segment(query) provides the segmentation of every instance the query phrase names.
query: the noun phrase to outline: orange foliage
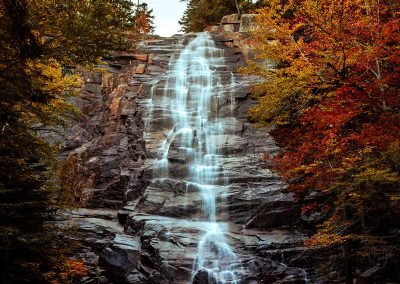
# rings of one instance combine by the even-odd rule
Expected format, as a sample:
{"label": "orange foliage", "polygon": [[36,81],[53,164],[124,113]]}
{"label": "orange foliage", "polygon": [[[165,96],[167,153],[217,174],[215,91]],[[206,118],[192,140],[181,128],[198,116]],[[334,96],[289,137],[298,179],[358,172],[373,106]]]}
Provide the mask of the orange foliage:
{"label": "orange foliage", "polygon": [[266,81],[254,87],[260,103],[249,112],[251,118],[262,123],[273,123],[277,125],[272,133],[283,151],[274,158],[275,168],[289,184],[289,190],[295,192],[300,199],[318,193],[318,200],[303,204],[303,213],[319,212],[323,217],[317,221],[321,223],[319,231],[308,243],[329,246],[337,244],[348,238],[356,239],[356,235],[363,232],[364,236],[372,237],[387,233],[378,231],[384,226],[371,217],[367,213],[389,224],[396,224],[395,212],[399,206],[400,164],[393,151],[396,141],[400,141],[400,20],[398,12],[400,5],[396,1],[374,0],[314,0],[290,1],[271,0],[267,7],[259,10],[258,27],[254,34],[259,59],[275,62],[274,68],[255,63],[248,68],[247,72],[264,77]]}
{"label": "orange foliage", "polygon": [[88,269],[84,262],[69,258],[70,259],[61,259],[57,260],[58,262],[54,264],[54,270],[50,272],[44,273],[44,278],[50,283],[54,284],[69,283],[73,283],[74,280],[78,280],[84,276],[88,274]]}

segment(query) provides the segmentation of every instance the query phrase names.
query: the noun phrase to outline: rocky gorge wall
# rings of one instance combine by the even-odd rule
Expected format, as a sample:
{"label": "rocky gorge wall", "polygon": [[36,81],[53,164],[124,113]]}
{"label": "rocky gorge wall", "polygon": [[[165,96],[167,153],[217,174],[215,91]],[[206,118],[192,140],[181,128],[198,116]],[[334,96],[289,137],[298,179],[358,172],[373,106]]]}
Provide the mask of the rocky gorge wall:
{"label": "rocky gorge wall", "polygon": [[220,40],[228,47],[234,48],[238,48],[242,53],[246,60],[250,59],[254,59],[254,51],[253,44],[250,33],[254,29],[254,25],[256,14],[233,14],[231,15],[227,15],[222,18],[219,24],[211,26],[206,27],[204,31],[213,33],[220,36]]}
{"label": "rocky gorge wall", "polygon": [[74,185],[74,195],[83,207],[110,208],[118,208],[124,204],[129,196],[128,188],[130,183],[136,187],[140,187],[141,167],[145,158],[145,146],[142,137],[143,125],[135,98],[139,87],[129,82],[131,75],[137,70],[132,67],[143,61],[143,57],[134,54],[128,55],[121,54],[116,56],[108,66],[99,66],[105,68],[106,72],[83,73],[85,82],[79,96],[75,99],[74,104],[82,111],[82,116],[79,122],[66,131],[65,138],[63,157],[69,157],[77,168]]}
{"label": "rocky gorge wall", "polygon": [[[76,163],[77,171],[75,186],[75,197],[82,203],[82,208],[65,212],[58,224],[65,227],[77,226],[77,236],[85,247],[77,253],[77,257],[86,261],[90,269],[88,276],[82,279],[81,283],[190,283],[194,256],[201,237],[202,228],[192,221],[196,219],[195,212],[202,202],[196,192],[182,192],[183,182],[179,177],[180,166],[186,163],[177,157],[170,158],[176,165],[176,178],[170,180],[168,186],[159,187],[155,184],[150,185],[153,160],[163,132],[157,127],[152,130],[152,139],[147,139],[143,136],[149,97],[152,88],[156,88],[168,69],[171,56],[176,55],[195,35],[189,35],[146,41],[140,44],[136,54],[123,53],[116,54],[106,67],[108,73],[85,73],[86,83],[75,103],[84,114],[80,122],[69,129],[66,136],[64,157],[69,157]],[[278,150],[265,129],[257,128],[246,120],[246,112],[253,102],[249,95],[248,83],[257,79],[243,76],[236,72],[237,67],[243,65],[251,52],[242,33],[246,33],[234,15],[226,18],[220,26],[209,28],[218,48],[224,51],[225,62],[223,66],[214,67],[221,77],[223,85],[234,78],[234,86],[218,104],[221,114],[229,108],[228,130],[224,144],[220,146],[226,157],[223,165],[229,184],[225,202],[220,202],[219,211],[223,213],[230,230],[225,237],[241,260],[242,283],[305,283],[310,265],[309,252],[302,244],[306,236],[292,227],[298,220],[300,212],[293,195],[284,192],[285,185],[269,169],[269,162],[262,159],[264,153]],[[194,278],[194,283],[213,283],[213,279],[201,274]],[[155,123],[159,117],[151,117]],[[240,22],[248,17],[243,15]]]}

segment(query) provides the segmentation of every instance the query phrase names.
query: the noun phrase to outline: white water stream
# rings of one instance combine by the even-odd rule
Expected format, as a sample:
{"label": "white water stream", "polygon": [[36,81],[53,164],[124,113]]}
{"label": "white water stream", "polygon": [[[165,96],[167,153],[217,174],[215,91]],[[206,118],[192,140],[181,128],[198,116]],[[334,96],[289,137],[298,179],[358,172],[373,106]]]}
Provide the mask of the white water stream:
{"label": "white water stream", "polygon": [[[224,171],[219,150],[219,139],[224,136],[225,123],[223,118],[218,116],[218,99],[222,98],[227,86],[222,84],[221,72],[214,71],[224,64],[223,51],[215,47],[214,42],[208,33],[200,33],[186,45],[176,57],[171,57],[170,68],[167,72],[165,84],[163,88],[163,117],[167,117],[171,126],[159,149],[158,158],[155,162],[153,176],[159,178],[169,178],[169,157],[172,144],[174,149],[189,168],[189,176],[186,181],[198,188],[202,203],[202,214],[198,221],[204,223],[204,233],[198,245],[197,254],[193,264],[192,279],[199,270],[207,271],[209,276],[219,283],[239,283],[239,278],[234,272],[240,265],[240,260],[226,241],[224,235],[228,229],[226,224],[218,221],[218,213],[216,193],[217,184],[221,185],[221,179],[224,179]],[[150,115],[146,128],[152,123],[152,116]],[[234,84],[232,78],[230,84]]]}

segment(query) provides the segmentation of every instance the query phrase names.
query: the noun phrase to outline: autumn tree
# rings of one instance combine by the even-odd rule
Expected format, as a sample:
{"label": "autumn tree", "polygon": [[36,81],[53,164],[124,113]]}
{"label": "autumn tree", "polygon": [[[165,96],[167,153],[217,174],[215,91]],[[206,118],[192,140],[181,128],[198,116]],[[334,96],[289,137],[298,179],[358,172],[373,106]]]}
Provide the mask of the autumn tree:
{"label": "autumn tree", "polygon": [[139,3],[135,5],[134,22],[134,29],[136,33],[143,35],[149,35],[153,34],[155,29],[154,26],[153,19],[154,21],[153,11],[152,9],[148,9],[148,5],[145,3],[141,3],[137,2]]}
{"label": "autumn tree", "polygon": [[359,0],[344,0],[340,1],[318,0],[288,1],[272,0],[267,7],[260,9],[254,38],[258,51],[258,61],[247,68],[246,72],[259,75],[265,79],[263,83],[254,86],[254,95],[260,103],[248,112],[251,119],[260,123],[276,125],[273,134],[283,151],[275,158],[275,168],[287,181],[290,189],[303,201],[303,214],[308,216],[319,226],[317,231],[307,244],[325,247],[343,246],[346,263],[346,283],[352,283],[351,255],[357,255],[357,265],[368,263],[374,265],[386,263],[386,279],[398,277],[399,270],[387,268],[399,260],[398,243],[400,192],[399,162],[400,144],[400,99],[399,94],[400,80],[400,34],[399,3],[395,1]]}
{"label": "autumn tree", "polygon": [[129,48],[129,43],[124,40],[126,34],[131,30],[133,23],[133,13],[131,1],[125,0],[108,1],[102,0],[79,1],[75,0],[61,1],[45,0],[5,0],[0,3],[0,192],[0,278],[2,283],[14,283],[18,282],[41,283],[46,282],[41,273],[45,269],[52,269],[47,265],[49,260],[47,247],[51,247],[51,241],[43,223],[48,217],[51,193],[57,188],[51,183],[58,149],[57,144],[52,144],[38,134],[40,129],[59,129],[70,118],[76,116],[77,112],[68,102],[67,98],[75,93],[80,84],[79,74],[70,73],[74,67],[94,64],[103,56],[108,54],[111,50]]}

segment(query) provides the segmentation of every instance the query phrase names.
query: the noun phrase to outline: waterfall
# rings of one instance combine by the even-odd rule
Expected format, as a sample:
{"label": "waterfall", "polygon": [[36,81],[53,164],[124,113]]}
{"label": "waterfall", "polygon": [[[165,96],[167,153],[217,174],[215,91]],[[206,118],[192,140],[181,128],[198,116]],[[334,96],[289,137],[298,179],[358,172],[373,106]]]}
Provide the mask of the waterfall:
{"label": "waterfall", "polygon": [[[162,111],[163,124],[166,129],[164,138],[159,147],[153,168],[153,179],[168,179],[170,175],[169,164],[171,159],[175,159],[186,165],[188,173],[185,181],[187,185],[197,188],[202,201],[201,217],[195,221],[204,223],[204,233],[198,245],[196,257],[193,261],[192,280],[199,271],[207,274],[209,279],[213,279],[218,283],[238,283],[240,277],[233,272],[241,267],[240,260],[227,242],[224,235],[229,229],[226,223],[219,221],[217,204],[216,187],[226,187],[227,183],[224,172],[221,149],[224,140],[225,120],[219,114],[219,105],[226,104],[232,104],[232,99],[226,103],[227,86],[222,84],[221,72],[217,71],[219,67],[225,65],[223,51],[215,47],[214,42],[208,33],[199,33],[177,54],[171,57],[169,65],[162,88],[162,105],[157,107],[150,101],[148,105],[150,109],[145,128],[147,132],[152,122],[153,112]],[[155,95],[157,88],[153,86],[151,90],[151,97]],[[234,84],[232,75],[228,73],[231,84]],[[231,105],[228,109],[233,110]]]}

